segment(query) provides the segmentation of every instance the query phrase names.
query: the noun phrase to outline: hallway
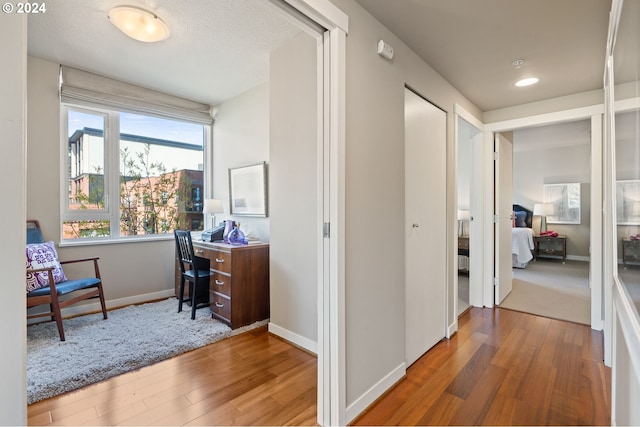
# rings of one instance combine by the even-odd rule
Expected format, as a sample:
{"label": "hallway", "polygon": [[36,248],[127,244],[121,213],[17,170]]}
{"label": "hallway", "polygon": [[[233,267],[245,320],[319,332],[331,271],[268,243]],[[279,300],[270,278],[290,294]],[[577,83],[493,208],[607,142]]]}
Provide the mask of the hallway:
{"label": "hallway", "polygon": [[504,309],[485,309],[473,308],[459,319],[459,332],[449,341],[443,340],[408,369],[406,378],[376,403],[370,410],[355,421],[354,425],[610,425],[611,370],[603,365],[602,334],[582,325],[540,317]]}

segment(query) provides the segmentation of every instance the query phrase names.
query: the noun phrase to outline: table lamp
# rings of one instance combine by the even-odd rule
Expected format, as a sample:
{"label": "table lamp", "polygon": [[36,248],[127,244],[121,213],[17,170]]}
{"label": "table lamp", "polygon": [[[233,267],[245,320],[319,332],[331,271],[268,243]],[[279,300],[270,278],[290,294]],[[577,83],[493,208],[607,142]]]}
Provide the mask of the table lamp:
{"label": "table lamp", "polygon": [[540,229],[537,234],[541,232],[547,231],[546,217],[554,214],[554,207],[552,203],[534,203],[533,216],[540,216]]}
{"label": "table lamp", "polygon": [[203,214],[212,214],[212,227],[215,227],[216,223],[215,218],[215,214],[224,212],[222,200],[216,199],[204,199]]}

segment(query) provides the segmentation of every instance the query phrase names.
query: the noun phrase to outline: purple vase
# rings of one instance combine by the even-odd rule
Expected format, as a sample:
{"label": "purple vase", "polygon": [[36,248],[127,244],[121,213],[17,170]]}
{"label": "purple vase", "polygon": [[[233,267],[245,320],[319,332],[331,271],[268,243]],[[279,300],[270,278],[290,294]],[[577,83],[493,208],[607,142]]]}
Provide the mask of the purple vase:
{"label": "purple vase", "polygon": [[234,227],[234,221],[232,220],[225,220],[225,228],[223,232],[223,239],[224,243],[229,243],[229,235],[233,229]]}

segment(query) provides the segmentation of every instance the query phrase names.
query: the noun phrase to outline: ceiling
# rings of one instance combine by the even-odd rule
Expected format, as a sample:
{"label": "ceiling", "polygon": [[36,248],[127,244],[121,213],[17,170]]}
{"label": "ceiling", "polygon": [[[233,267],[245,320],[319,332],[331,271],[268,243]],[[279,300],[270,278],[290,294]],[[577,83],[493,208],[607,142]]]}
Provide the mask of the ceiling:
{"label": "ceiling", "polygon": [[113,7],[123,5],[122,0],[63,0],[47,6],[46,14],[30,15],[28,22],[28,51],[30,55],[116,78],[125,81],[212,105],[216,105],[268,80],[270,52],[300,32],[281,12],[266,0],[130,0],[125,4],[140,7],[153,12],[170,26],[171,35],[167,40],[156,43],[142,43],[129,38],[114,27],[108,20],[108,11]]}
{"label": "ceiling", "polygon": [[[402,40],[415,52],[481,110],[486,111],[602,88],[610,0],[355,0]],[[536,76],[541,80],[538,84],[523,88],[514,87],[514,83],[522,77]],[[525,59],[524,65],[517,69],[511,63],[517,59]]]}
{"label": "ceiling", "polygon": [[[441,75],[484,112],[491,110],[601,88],[610,0],[356,0],[407,44]],[[30,55],[110,76],[129,82],[214,105],[268,80],[268,53],[300,32],[280,11],[264,0],[133,0],[126,2],[152,11],[167,23],[171,30],[169,40],[148,44],[129,39],[110,24],[106,14],[112,7],[124,4],[120,0],[60,0],[44,14],[28,16],[28,50]],[[525,88],[516,88],[513,84],[517,79],[532,75],[540,77],[539,84]],[[525,59],[524,65],[517,69],[511,64],[514,59]]]}

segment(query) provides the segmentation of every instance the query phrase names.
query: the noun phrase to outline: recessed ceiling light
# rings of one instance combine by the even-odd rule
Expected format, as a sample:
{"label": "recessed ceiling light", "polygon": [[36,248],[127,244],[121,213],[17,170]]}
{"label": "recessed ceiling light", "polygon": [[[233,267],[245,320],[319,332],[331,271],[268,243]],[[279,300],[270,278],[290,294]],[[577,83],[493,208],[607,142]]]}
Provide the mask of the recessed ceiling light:
{"label": "recessed ceiling light", "polygon": [[515,83],[515,86],[519,87],[523,87],[528,86],[535,84],[539,81],[539,79],[535,77],[531,77],[529,78],[521,79]]}
{"label": "recessed ceiling light", "polygon": [[136,40],[144,42],[155,42],[167,39],[170,33],[168,26],[159,18],[154,14],[148,11],[138,8],[129,6],[119,6],[110,10],[108,16],[111,23],[128,36]]}

